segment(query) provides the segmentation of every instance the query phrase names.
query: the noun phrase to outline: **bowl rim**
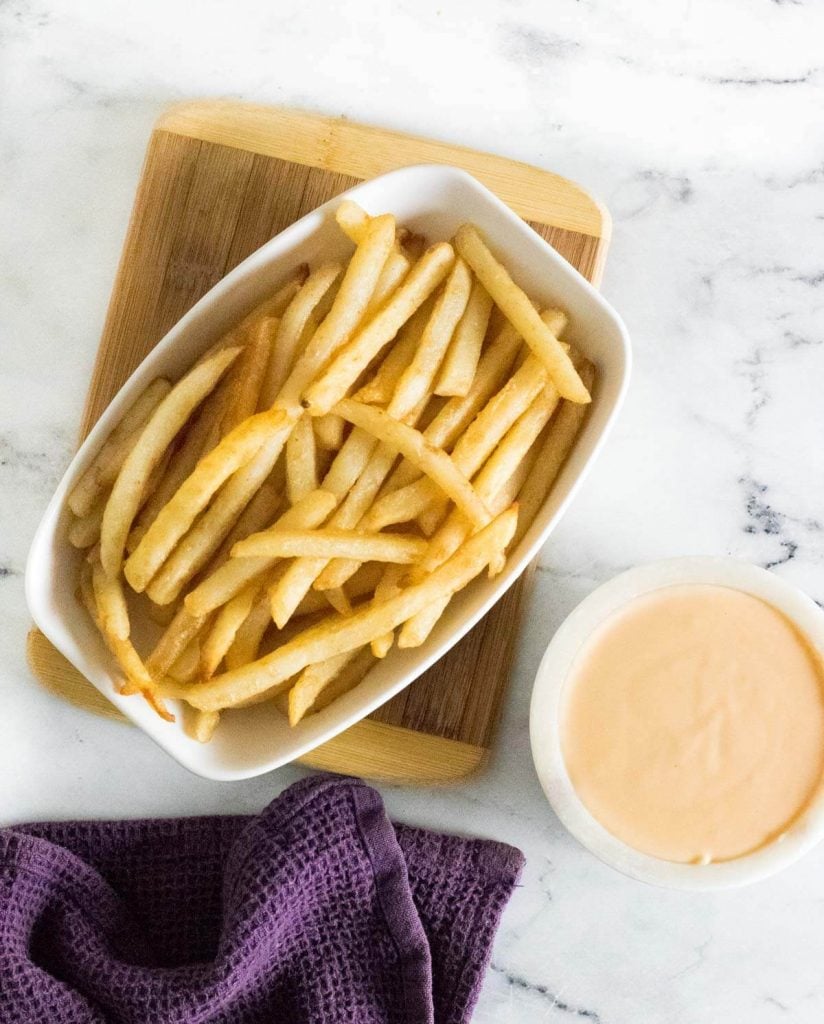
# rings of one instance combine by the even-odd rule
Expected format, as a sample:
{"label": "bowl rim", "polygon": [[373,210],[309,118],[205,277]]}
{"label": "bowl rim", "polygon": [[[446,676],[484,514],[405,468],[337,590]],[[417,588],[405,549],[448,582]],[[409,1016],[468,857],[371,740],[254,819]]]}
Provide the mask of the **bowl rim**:
{"label": "bowl rim", "polygon": [[770,571],[753,564],[728,557],[683,556],[643,564],[620,573],[586,596],[563,621],[544,653],[535,678],[530,705],[530,743],[538,780],[555,814],[578,842],[605,864],[636,880],[676,890],[711,891],[743,886],[774,875],[802,857],[824,838],[824,774],[806,808],[781,836],[757,850],[733,860],[707,864],[685,864],[672,862],[638,851],[609,832],[582,803],[567,773],[560,740],[560,714],[563,691],[573,662],[584,643],[607,618],[639,596],[664,588],[682,584],[715,584],[757,596],[784,614],[799,630],[824,662],[824,612],[806,593]]}
{"label": "bowl rim", "polygon": [[[180,763],[200,776],[222,781],[235,781],[270,771],[301,756],[356,723],[409,684],[463,637],[518,578],[564,513],[603,446],[623,402],[629,382],[631,367],[631,350],[628,332],[619,315],[595,288],[518,215],[468,172],[450,165],[420,164],[396,169],[358,184],[304,215],[250,255],[207,292],[181,317],[128,377],[70,461],[41,520],[30,547],[25,576],[26,599],[33,618],[44,634],[114,705]],[[148,363],[160,360],[188,338],[190,329],[218,303],[231,296],[233,290],[268,260],[287,262],[306,232],[317,229],[344,198],[359,198],[370,209],[369,191],[390,182],[397,189],[407,188],[417,178],[443,188],[456,183],[474,193],[480,201],[496,210],[529,245],[542,249],[546,260],[552,263],[586,295],[585,301],[612,325],[617,346],[616,361],[623,367],[610,410],[581,471],[576,475],[551,520],[531,540],[507,569],[505,584],[463,617],[460,627],[451,632],[448,646],[426,655],[414,670],[399,669],[397,682],[381,691],[380,699],[366,702],[365,708],[344,716],[319,738],[309,737],[284,755],[272,756],[252,766],[233,767],[199,763],[178,737],[178,730],[158,729],[144,717],[134,703],[99,685],[86,654],[72,633],[72,610],[61,606],[55,611],[45,605],[49,584],[35,569],[49,549],[68,542],[59,537],[60,517],[67,492],[103,442],[149,370]]]}

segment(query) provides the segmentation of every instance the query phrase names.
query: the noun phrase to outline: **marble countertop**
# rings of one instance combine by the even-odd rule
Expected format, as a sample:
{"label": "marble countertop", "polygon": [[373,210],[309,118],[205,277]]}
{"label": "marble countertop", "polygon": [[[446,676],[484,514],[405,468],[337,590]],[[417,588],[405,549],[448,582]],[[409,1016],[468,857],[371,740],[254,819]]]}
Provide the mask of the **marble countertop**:
{"label": "marble countertop", "polygon": [[0,681],[0,815],[3,819],[256,811],[302,772],[291,768],[242,784],[214,784],[189,775],[137,731],[92,717],[55,700],[34,685],[25,666],[23,572],[29,540],[71,450],[146,142],[154,119],[168,103],[200,95],[298,106],[501,152],[571,176],[598,195],[613,212],[614,234],[603,289],[630,326],[636,369],[626,409],[599,463],[542,556],[494,760],[487,773],[459,786],[435,791],[383,788],[391,813],[403,820],[507,839],[526,852],[527,870],[504,920],[476,1018],[477,1022],[586,1022],[590,1024],[762,1024],[824,1020],[824,848],[773,880],[730,894],[698,895],[660,891],[626,880],[583,851],[560,827],[538,789],[528,750],[527,713],[531,682],[544,646],[566,613],[597,584],[632,564],[676,554],[729,554],[768,566],[822,601],[824,312],[824,7],[813,0],[555,0],[469,0],[327,5],[319,0],[186,4],[173,0],[114,6],[101,0],[10,0],[0,6],[3,72],[0,304],[4,314],[0,384]]}

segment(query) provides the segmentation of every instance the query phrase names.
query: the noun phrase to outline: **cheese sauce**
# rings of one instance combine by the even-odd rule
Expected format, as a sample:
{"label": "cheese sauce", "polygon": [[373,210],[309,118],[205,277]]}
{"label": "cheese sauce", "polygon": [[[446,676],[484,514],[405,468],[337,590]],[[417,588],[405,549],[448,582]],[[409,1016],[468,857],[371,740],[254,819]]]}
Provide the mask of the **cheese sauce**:
{"label": "cheese sauce", "polygon": [[582,802],[609,832],[638,850],[669,861],[704,863],[728,860],[750,852],[779,837],[802,812],[819,785],[824,767],[824,692],[819,661],[803,637],[779,611],[752,595],[721,586],[691,584],[667,587],[640,597],[609,618],[584,645],[565,685],[561,727],[562,748],[569,776]]}

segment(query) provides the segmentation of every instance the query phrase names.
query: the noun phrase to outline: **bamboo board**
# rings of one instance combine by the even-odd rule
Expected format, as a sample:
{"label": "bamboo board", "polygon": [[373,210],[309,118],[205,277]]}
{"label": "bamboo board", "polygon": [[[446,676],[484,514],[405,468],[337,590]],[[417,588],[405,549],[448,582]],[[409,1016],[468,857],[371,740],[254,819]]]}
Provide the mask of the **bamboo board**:
{"label": "bamboo board", "polygon": [[[445,163],[463,167],[494,191],[595,285],[600,281],[609,237],[609,217],[605,210],[577,185],[554,174],[496,156],[317,115],[235,103],[208,101],[177,105],[159,119],[151,137],[82,420],[81,440],[128,376],[177,320],[210,288],[245,257],[304,214],[363,179],[414,163]],[[508,681],[528,573],[453,650],[403,692],[368,718],[302,759],[312,767],[398,782],[429,783],[458,779],[480,768],[488,758]],[[38,680],[54,693],[93,712],[121,719],[119,712],[58,653],[38,630],[30,631],[28,660]]]}

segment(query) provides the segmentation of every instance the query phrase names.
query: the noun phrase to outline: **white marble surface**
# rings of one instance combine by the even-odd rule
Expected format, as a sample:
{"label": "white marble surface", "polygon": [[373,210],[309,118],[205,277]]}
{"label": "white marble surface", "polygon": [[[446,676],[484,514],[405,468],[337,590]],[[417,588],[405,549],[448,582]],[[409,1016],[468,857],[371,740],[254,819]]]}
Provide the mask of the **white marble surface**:
{"label": "white marble surface", "polygon": [[476,1018],[480,1022],[586,1022],[590,1024],[762,1024],[824,1020],[824,848],[775,880],[728,895],[680,895],[635,885],[600,865],[565,834],[542,799],[529,759],[526,705],[541,650],[564,615],[599,582],[631,564],[677,553],[729,553],[773,568],[823,601],[820,506],[824,503],[824,309],[824,7],[815,0],[598,0],[348,3],[331,10],[320,0],[107,3],[103,0],[8,0],[0,6],[0,67],[3,73],[0,298],[3,320],[0,390],[0,680],[0,815],[4,822],[41,817],[166,814],[257,810],[301,772],[289,769],[244,784],[216,785],[190,776],[134,730],[92,718],[49,697],[32,684],[22,656],[27,623],[22,576],[29,538],[69,455],[151,122],[166,103],[206,94],[295,105],[491,149],[560,171],[590,187],[613,211],[615,231],[604,287],[633,333],[637,369],[626,410],[602,460],[544,554],[494,764],[484,776],[456,788],[434,791],[384,790],[391,813],[406,820],[499,837],[521,846],[529,859],[524,879],[507,912]]}

